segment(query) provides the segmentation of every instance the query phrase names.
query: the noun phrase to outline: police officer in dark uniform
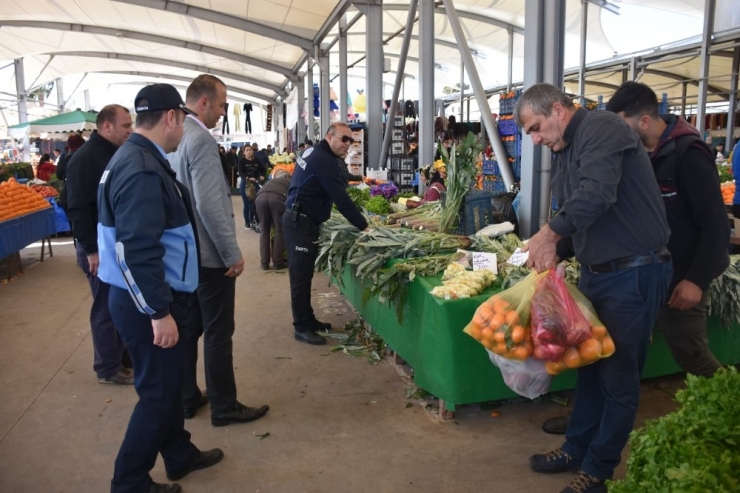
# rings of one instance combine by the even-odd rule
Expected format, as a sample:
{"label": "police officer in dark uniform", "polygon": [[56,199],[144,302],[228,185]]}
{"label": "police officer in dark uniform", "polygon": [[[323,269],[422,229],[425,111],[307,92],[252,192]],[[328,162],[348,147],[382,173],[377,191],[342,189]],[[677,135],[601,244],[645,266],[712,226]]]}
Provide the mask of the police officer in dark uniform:
{"label": "police officer in dark uniform", "polygon": [[317,321],[311,306],[311,283],[318,251],[319,226],[330,217],[333,202],[349,222],[362,231],[367,231],[368,223],[348,195],[340,167],[345,166],[344,159],[353,141],[351,128],[345,123],[334,123],[329,128],[324,139],[317,145],[306,149],[298,160],[288,193],[285,212],[282,223],[287,253],[295,336],[295,340],[315,345],[326,344],[326,339],[315,332],[320,329],[329,330],[332,325]]}

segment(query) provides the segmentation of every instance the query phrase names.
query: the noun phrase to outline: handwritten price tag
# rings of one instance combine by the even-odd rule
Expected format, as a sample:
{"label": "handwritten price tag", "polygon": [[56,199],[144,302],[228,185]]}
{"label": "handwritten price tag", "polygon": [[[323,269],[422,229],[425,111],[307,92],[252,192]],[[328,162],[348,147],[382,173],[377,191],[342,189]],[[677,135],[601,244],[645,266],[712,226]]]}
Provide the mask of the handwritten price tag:
{"label": "handwritten price tag", "polygon": [[486,269],[497,275],[497,257],[495,253],[472,252],[473,266],[474,271]]}
{"label": "handwritten price tag", "polygon": [[514,265],[519,267],[523,265],[527,262],[529,256],[529,252],[521,252],[521,248],[517,248],[510,258],[507,261],[508,264]]}

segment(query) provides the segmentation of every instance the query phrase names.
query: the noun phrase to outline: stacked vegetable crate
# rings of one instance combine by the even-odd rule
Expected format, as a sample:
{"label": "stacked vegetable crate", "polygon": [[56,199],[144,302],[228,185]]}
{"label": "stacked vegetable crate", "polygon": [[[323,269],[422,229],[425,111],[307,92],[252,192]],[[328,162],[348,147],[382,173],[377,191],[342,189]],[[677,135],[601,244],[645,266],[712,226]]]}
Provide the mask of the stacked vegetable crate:
{"label": "stacked vegetable crate", "polygon": [[[507,160],[517,182],[521,179],[521,149],[522,141],[521,132],[513,117],[513,111],[516,103],[521,95],[521,90],[515,90],[500,96],[500,116],[498,126],[498,131],[507,154]],[[483,189],[488,191],[501,192],[505,192],[506,188],[502,176],[500,168],[496,161],[490,161],[491,165],[487,166],[484,160],[483,171]]]}
{"label": "stacked vegetable crate", "polygon": [[404,192],[413,191],[414,171],[416,167],[415,161],[413,156],[409,156],[406,151],[406,132],[404,122],[404,115],[398,112],[393,119],[388,119],[386,131],[391,132],[391,146],[389,156],[389,169],[390,167],[389,179],[396,184],[400,192]]}

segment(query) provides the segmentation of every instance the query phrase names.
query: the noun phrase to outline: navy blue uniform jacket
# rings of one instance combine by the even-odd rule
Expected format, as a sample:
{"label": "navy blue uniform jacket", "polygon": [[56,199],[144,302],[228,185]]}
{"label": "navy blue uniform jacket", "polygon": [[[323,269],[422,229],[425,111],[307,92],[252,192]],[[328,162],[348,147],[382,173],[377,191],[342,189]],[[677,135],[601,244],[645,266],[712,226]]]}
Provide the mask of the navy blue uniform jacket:
{"label": "navy blue uniform jacket", "polygon": [[100,181],[98,192],[98,249],[100,256],[99,278],[105,282],[128,291],[140,311],[156,320],[169,315],[173,291],[192,293],[198,286],[198,262],[197,239],[192,226],[192,209],[187,188],[176,181],[175,174],[156,145],[144,136],[134,133],[119,149],[110,162]]}
{"label": "navy blue uniform jacket", "polygon": [[299,212],[305,215],[318,224],[324,222],[329,219],[334,202],[341,214],[352,224],[360,230],[364,230],[368,225],[364,217],[352,201],[346,190],[347,184],[341,173],[340,166],[346,166],[344,162],[332,152],[327,140],[322,140],[319,144],[307,149],[297,161],[286,201],[286,209],[290,210],[296,199],[300,206]]}

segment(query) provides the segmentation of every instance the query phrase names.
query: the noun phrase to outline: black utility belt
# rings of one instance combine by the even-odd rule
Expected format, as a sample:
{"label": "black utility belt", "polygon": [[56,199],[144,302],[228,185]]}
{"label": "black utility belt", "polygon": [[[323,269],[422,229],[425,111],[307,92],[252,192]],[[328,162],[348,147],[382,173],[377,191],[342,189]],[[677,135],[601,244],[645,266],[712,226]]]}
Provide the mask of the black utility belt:
{"label": "black utility belt", "polygon": [[619,270],[629,269],[652,264],[660,264],[670,262],[672,258],[670,252],[666,245],[647,254],[618,259],[608,262],[602,264],[585,266],[593,273],[600,273],[613,272]]}

